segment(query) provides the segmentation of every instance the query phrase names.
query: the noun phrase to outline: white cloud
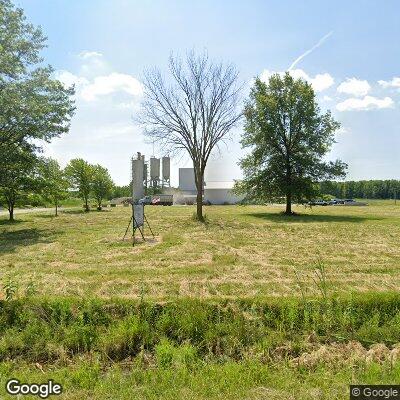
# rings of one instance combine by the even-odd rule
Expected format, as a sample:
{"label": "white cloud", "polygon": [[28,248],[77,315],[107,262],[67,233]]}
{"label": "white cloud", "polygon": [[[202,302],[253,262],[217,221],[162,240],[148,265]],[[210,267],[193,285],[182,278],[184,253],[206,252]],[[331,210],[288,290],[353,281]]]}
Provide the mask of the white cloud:
{"label": "white cloud", "polygon": [[400,88],[400,77],[395,77],[390,81],[379,80],[378,83],[380,85],[384,88],[392,87],[399,88]]}
{"label": "white cloud", "polygon": [[323,96],[322,100],[326,102],[329,102],[333,100],[330,96],[324,95],[326,96]]}
{"label": "white cloud", "polygon": [[[268,79],[276,72],[272,71],[266,69],[262,71],[259,77],[262,82],[268,83]],[[282,74],[282,72],[279,72],[279,74]]]}
{"label": "white cloud", "polygon": [[130,95],[135,96],[140,96],[143,91],[142,85],[137,79],[130,75],[126,74],[116,73],[115,72],[105,76],[99,76],[95,78],[93,82],[84,87],[81,94],[83,99],[87,101],[91,101],[95,100],[99,96],[111,94],[117,92],[124,92]]}
{"label": "white cloud", "polygon": [[393,100],[389,97],[386,97],[382,99],[370,96],[366,96],[362,99],[358,98],[350,98],[344,101],[337,104],[336,107],[338,111],[362,111],[376,109],[393,108],[394,104]]}
{"label": "white cloud", "polygon": [[114,66],[97,52],[83,52],[73,57],[79,62],[75,70],[60,70],[55,72],[54,76],[63,82],[68,87],[75,83],[76,93],[75,97],[76,113],[72,119],[69,133],[53,140],[46,149],[46,153],[56,158],[64,165],[72,158],[81,157],[92,163],[99,163],[107,168],[117,184],[125,184],[129,182],[130,164],[130,158],[138,150],[148,155],[152,153],[152,147],[145,142],[140,128],[135,122],[135,117],[139,111],[142,92],[142,84],[135,76],[115,70]]}
{"label": "white cloud", "polygon": [[[100,76],[95,77],[92,81],[83,76],[79,76],[65,70],[60,70],[55,72],[55,78],[61,81],[65,87],[69,87],[75,85],[77,96],[86,101],[92,101],[101,96],[119,92],[127,94],[136,97],[141,96],[143,91],[142,84],[134,77],[130,75],[112,72],[108,75]],[[129,108],[133,105],[133,101],[126,103],[122,103],[121,107]]]}
{"label": "white cloud", "polygon": [[362,97],[367,95],[371,88],[370,84],[365,80],[361,80],[354,78],[348,78],[338,86],[337,90],[339,93],[343,93],[351,95],[358,97]]}
{"label": "white cloud", "polygon": [[98,58],[103,56],[103,54],[95,51],[83,51],[77,55],[84,60],[91,58]]}
{"label": "white cloud", "polygon": [[334,79],[329,73],[326,73],[322,74],[318,74],[313,78],[309,77],[309,79],[308,79],[315,90],[316,92],[320,92],[325,90],[332,86],[334,83]]}
{"label": "white cloud", "polygon": [[86,78],[75,75],[68,71],[64,70],[59,70],[55,72],[55,78],[61,82],[65,87],[70,87],[75,84],[76,89],[78,89],[83,86],[87,85],[89,82]]}
{"label": "white cloud", "polygon": [[[295,69],[288,71],[292,77],[296,79],[300,78],[305,80],[311,84],[313,88],[316,92],[320,92],[329,88],[334,84],[334,78],[328,73],[318,74],[313,77],[307,74],[304,70],[300,69]],[[268,81],[269,77],[275,73],[277,73],[282,76],[286,73],[281,71],[277,72],[265,70],[260,74],[260,79],[266,82]]]}

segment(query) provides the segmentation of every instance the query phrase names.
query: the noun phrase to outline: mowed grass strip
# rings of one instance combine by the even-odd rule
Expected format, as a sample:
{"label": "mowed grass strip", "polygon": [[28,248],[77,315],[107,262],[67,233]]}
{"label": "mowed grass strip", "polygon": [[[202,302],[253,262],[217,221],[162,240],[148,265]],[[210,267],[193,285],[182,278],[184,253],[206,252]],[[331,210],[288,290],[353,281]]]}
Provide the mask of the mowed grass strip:
{"label": "mowed grass strip", "polygon": [[[0,391],[6,400],[16,398],[6,394],[4,389],[8,376],[17,377],[22,382],[44,382],[50,379],[63,385],[63,394],[56,398],[72,400],[93,399],[103,399],[174,400],[181,399],[204,400],[308,400],[312,399],[325,400],[341,400],[349,398],[349,384],[356,384],[398,384],[398,377],[400,373],[400,363],[382,365],[375,362],[368,365],[339,364],[321,365],[311,370],[291,368],[284,362],[273,365],[266,365],[258,361],[252,362],[203,363],[199,362],[189,365],[181,365],[161,366],[145,370],[140,363],[128,368],[126,364],[115,364],[105,367],[94,360],[78,360],[70,366],[43,367],[30,365],[16,365],[12,363],[0,363]],[[37,399],[37,396],[27,396],[26,399]]]}
{"label": "mowed grass strip", "polygon": [[84,213],[77,209],[64,211],[56,218],[49,213],[25,214],[17,215],[17,223],[9,224],[4,215],[0,220],[0,271],[2,280],[11,279],[18,284],[20,292],[32,282],[40,295],[53,296],[88,296],[136,298],[143,297],[159,300],[181,297],[213,298],[258,297],[300,294],[299,285],[310,295],[319,291],[314,282],[316,264],[323,263],[330,292],[397,290],[400,283],[400,207],[388,201],[372,202],[368,207],[315,207],[311,210],[296,206],[297,217],[282,216],[280,206],[206,206],[207,224],[202,224],[192,220],[193,206],[146,207],[147,216],[156,236],[154,240],[145,226],[146,243],[139,242],[134,248],[129,240],[121,241],[130,216],[130,208],[116,208],[101,212]]}

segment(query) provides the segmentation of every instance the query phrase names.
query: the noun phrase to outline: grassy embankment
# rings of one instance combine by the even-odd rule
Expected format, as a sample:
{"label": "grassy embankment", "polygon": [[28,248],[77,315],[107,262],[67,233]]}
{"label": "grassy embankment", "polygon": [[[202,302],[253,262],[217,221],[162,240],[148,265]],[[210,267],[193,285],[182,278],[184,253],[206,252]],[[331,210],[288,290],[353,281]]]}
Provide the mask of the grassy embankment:
{"label": "grassy embankment", "polygon": [[349,383],[396,383],[400,372],[400,296],[396,294],[370,295],[331,299],[295,299],[260,301],[221,301],[187,300],[158,304],[127,300],[103,301],[27,299],[1,303],[0,380],[3,388],[6,379],[16,377],[25,382],[42,382],[51,378],[63,384],[66,398],[120,398],[157,399],[187,398],[200,399],[246,398],[261,399],[342,399],[347,397]]}

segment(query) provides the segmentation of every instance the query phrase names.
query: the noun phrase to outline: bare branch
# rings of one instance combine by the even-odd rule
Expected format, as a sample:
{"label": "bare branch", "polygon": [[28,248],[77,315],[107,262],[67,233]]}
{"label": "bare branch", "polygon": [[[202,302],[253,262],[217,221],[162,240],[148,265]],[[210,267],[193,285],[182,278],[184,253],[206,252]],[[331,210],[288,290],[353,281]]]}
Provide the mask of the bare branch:
{"label": "bare branch", "polygon": [[159,70],[155,69],[146,71],[144,78],[145,95],[139,120],[148,139],[157,143],[166,153],[176,153],[180,151],[187,151],[193,161],[197,190],[201,193],[204,173],[210,154],[238,123],[242,115],[239,109],[240,96],[242,87],[238,83],[238,71],[231,65],[215,64],[210,61],[207,54],[197,55],[192,51],[187,54],[184,61],[177,57],[170,55],[169,68],[171,78],[167,84]]}

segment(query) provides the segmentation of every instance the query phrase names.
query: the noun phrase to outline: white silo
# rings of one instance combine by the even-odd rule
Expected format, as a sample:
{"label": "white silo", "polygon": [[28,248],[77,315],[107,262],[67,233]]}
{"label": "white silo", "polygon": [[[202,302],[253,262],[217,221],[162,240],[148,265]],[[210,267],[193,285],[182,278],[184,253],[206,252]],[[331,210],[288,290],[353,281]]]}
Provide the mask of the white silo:
{"label": "white silo", "polygon": [[136,159],[132,159],[132,197],[134,202],[138,201],[144,197],[144,187],[143,183],[144,177],[144,159],[139,152]]}
{"label": "white silo", "polygon": [[148,165],[145,161],[144,164],[144,184],[145,190],[147,189],[148,185]]}
{"label": "white silo", "polygon": [[156,186],[158,186],[158,184],[160,177],[160,160],[159,158],[151,157],[150,160],[150,179],[153,187]]}
{"label": "white silo", "polygon": [[170,157],[162,157],[162,171],[163,183],[167,183],[169,186],[170,178]]}

